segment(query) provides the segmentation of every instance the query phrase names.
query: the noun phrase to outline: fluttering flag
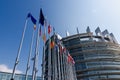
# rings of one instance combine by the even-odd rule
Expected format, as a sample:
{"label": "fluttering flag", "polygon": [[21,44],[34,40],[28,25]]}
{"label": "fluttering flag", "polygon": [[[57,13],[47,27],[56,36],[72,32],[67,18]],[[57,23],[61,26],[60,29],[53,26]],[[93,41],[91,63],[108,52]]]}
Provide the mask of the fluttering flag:
{"label": "fluttering flag", "polygon": [[32,23],[33,21],[34,27],[34,31],[36,28],[36,24],[37,20],[33,17],[31,13],[28,13],[28,14],[27,18],[31,18]]}
{"label": "fluttering flag", "polygon": [[40,37],[42,33],[41,29],[41,25],[39,31],[39,35]]}
{"label": "fluttering flag", "polygon": [[50,34],[52,30],[50,25],[48,25],[48,34]]}
{"label": "fluttering flag", "polygon": [[28,13],[27,18],[30,18],[31,17],[31,13]]}
{"label": "fluttering flag", "polygon": [[64,54],[66,52],[66,48],[64,46],[63,50]]}
{"label": "fluttering flag", "polygon": [[41,8],[40,11],[39,23],[43,26],[44,24],[45,19]]}
{"label": "fluttering flag", "polygon": [[43,37],[43,41],[46,42],[46,36],[44,32]]}
{"label": "fluttering flag", "polygon": [[68,54],[67,59],[68,63],[72,62],[71,61],[71,57],[70,54]]}
{"label": "fluttering flag", "polygon": [[55,44],[56,43],[52,40],[51,39],[50,47],[51,49],[54,48]]}
{"label": "fluttering flag", "polygon": [[60,52],[61,55],[63,53],[63,49],[61,45],[59,44],[58,44]]}
{"label": "fluttering flag", "polygon": [[69,53],[67,59],[68,63],[72,62],[70,63],[74,64],[75,64],[75,63],[71,55]]}
{"label": "fluttering flag", "polygon": [[36,30],[36,25],[34,25],[34,30]]}

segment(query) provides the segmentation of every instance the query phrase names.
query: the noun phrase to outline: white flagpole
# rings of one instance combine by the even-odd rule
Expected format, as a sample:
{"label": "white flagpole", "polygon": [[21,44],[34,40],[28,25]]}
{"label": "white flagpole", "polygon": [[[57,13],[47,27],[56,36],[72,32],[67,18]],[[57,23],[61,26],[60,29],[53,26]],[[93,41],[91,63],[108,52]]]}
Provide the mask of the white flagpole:
{"label": "white flagpole", "polygon": [[39,46],[40,42],[39,44],[40,41],[39,36],[40,24],[39,25],[38,29],[37,42],[37,51],[36,64],[36,71],[35,76],[35,80],[37,80],[37,76],[38,68],[38,63],[39,59],[38,61],[39,53]]}
{"label": "white flagpole", "polygon": [[22,32],[22,37],[18,51],[17,55],[14,66],[12,74],[11,80],[14,80],[15,72],[15,71],[17,67],[18,62],[19,64],[19,59],[20,55],[23,42],[26,29],[28,20],[26,18],[26,20],[23,33]]}
{"label": "white flagpole", "polygon": [[37,68],[38,54],[38,45],[39,33],[39,27],[38,30],[36,41],[36,44],[35,53],[33,66],[32,79],[33,80],[37,79],[36,78]]}
{"label": "white flagpole", "polygon": [[49,34],[49,52],[48,56],[49,54],[48,61],[48,80],[51,80],[51,44],[50,46],[51,42],[51,39]]}
{"label": "white flagpole", "polygon": [[26,72],[25,76],[25,80],[27,80],[28,75],[28,71],[30,68],[30,62],[32,51],[33,42],[34,38],[34,34],[35,30],[33,30],[31,41],[29,54],[28,59]]}
{"label": "white flagpole", "polygon": [[61,55],[60,50],[60,48],[61,44],[59,47],[58,56],[57,58],[58,60],[57,64],[58,62],[58,71],[59,79],[57,80],[61,80],[61,75],[60,70],[61,72],[60,67],[60,53]]}
{"label": "white flagpole", "polygon": [[[45,70],[45,41],[43,41],[44,43],[43,49],[44,53],[43,51],[43,55],[42,68],[42,79],[44,80],[45,72],[44,74]],[[45,21],[44,24],[44,35],[46,38],[46,30]],[[42,36],[42,35],[41,34],[41,36]]]}

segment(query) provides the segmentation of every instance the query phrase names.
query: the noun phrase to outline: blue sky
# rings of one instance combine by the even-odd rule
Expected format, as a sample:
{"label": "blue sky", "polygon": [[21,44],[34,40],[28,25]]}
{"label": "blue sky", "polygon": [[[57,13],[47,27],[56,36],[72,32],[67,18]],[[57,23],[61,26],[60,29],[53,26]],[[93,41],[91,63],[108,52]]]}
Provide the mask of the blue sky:
{"label": "blue sky", "polygon": [[[8,69],[12,69],[15,61],[14,61],[16,56],[19,45],[21,38],[24,25],[26,16],[28,12],[31,12],[34,17],[38,20],[40,7],[41,8],[42,8],[45,16],[52,26],[53,27],[55,27],[56,32],[58,32],[63,38],[65,35],[65,31],[69,30],[70,35],[77,33],[76,31],[76,27],[78,27],[80,33],[84,33],[86,30],[87,26],[89,26],[92,32],[93,31],[99,26],[101,29],[101,31],[108,29],[109,32],[113,32],[118,42],[120,42],[120,34],[119,30],[120,24],[120,0],[73,0],[59,0],[61,1],[55,0],[9,0],[0,0],[0,65],[8,66],[7,67]],[[20,58],[20,62],[17,68],[19,70],[23,72],[24,74],[25,70],[27,57],[29,51],[30,39],[32,34],[33,26],[33,25],[30,20],[29,20],[26,32],[22,50]],[[40,60],[42,55],[41,49],[42,51],[42,44],[40,47]],[[42,71],[39,71],[39,75],[40,73]],[[31,73],[32,72],[28,73],[31,74]],[[40,62],[41,64],[41,59]],[[40,63],[39,66],[40,68]]]}

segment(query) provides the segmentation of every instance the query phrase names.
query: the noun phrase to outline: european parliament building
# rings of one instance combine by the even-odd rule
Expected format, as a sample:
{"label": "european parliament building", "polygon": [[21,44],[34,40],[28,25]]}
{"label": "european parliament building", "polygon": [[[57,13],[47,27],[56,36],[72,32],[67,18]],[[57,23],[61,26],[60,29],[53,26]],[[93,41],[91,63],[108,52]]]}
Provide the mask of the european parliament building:
{"label": "european parliament building", "polygon": [[[4,72],[0,72],[0,80],[10,80],[12,75],[11,73]],[[16,74],[15,76],[15,80],[25,80],[25,75],[21,74]],[[27,80],[32,80],[32,76],[30,75],[29,74]],[[42,78],[41,77],[37,77],[37,79],[35,80],[42,80]]]}
{"label": "european parliament building", "polygon": [[120,46],[117,42],[113,34],[108,32],[107,30],[104,30],[102,33],[99,27],[95,30],[95,34],[96,33],[94,36],[93,32],[90,31],[89,26],[86,30],[86,33],[82,33],[80,34],[78,30],[78,34],[73,35],[69,36],[66,37],[62,39],[63,43],[69,51],[73,58],[74,58],[75,62],[75,66],[77,78],[77,80],[120,80]]}

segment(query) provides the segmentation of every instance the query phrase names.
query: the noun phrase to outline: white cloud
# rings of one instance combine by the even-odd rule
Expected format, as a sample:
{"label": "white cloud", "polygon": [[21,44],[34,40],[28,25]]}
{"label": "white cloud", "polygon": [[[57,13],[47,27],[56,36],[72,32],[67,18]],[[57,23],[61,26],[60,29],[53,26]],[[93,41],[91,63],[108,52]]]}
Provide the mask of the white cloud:
{"label": "white cloud", "polygon": [[[0,70],[1,72],[5,72],[12,73],[13,70],[8,68],[8,66],[4,64],[0,64]],[[15,73],[20,74],[23,72],[19,70],[16,70]]]}

